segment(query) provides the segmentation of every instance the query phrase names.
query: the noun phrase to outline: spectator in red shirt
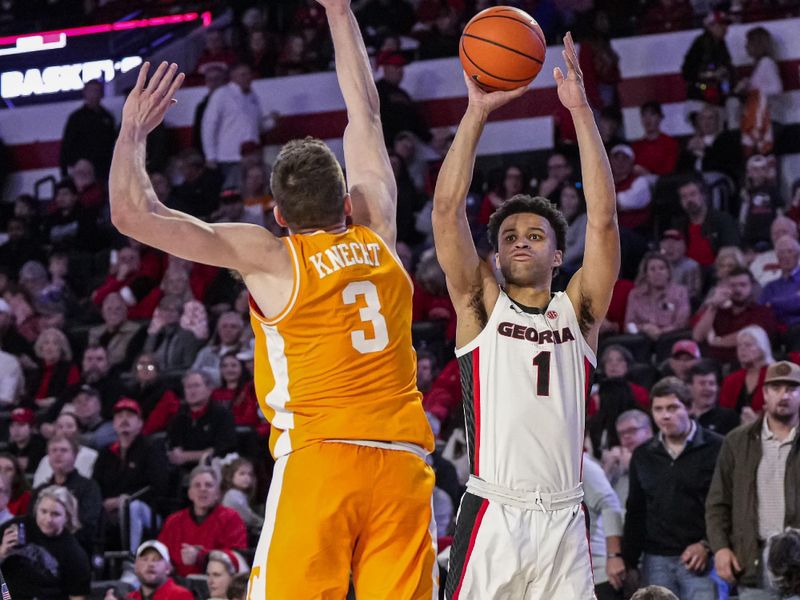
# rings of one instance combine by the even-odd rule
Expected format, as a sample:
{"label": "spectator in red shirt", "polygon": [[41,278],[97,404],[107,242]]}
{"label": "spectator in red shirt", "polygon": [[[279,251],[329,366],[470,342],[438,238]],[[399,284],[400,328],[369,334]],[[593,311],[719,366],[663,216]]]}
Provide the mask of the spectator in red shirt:
{"label": "spectator in red shirt", "polygon": [[117,251],[112,251],[108,275],[104,282],[92,292],[92,300],[97,307],[101,307],[106,297],[113,292],[118,292],[129,308],[129,317],[134,318],[150,318],[155,305],[149,310],[143,306],[145,297],[155,288],[158,282],[148,275],[144,274],[141,269],[141,256],[139,247],[126,246]]}
{"label": "spectator in red shirt", "polygon": [[621,278],[616,281],[612,292],[612,296],[610,305],[603,323],[601,326],[601,333],[606,334],[620,333],[623,329],[629,294],[635,288],[635,283],[628,279]]}
{"label": "spectator in red shirt", "polygon": [[636,157],[632,147],[626,144],[617,144],[609,152],[610,163],[616,191],[619,223],[620,227],[637,230],[645,230],[650,223],[652,194],[649,179],[634,170]]}
{"label": "spectator in red shirt", "polygon": [[759,324],[771,338],[777,333],[778,325],[770,308],[756,303],[753,298],[754,279],[750,271],[742,266],[733,270],[728,276],[715,290],[712,296],[705,304],[693,329],[692,336],[695,341],[705,345],[708,351],[704,353],[724,364],[730,365],[736,362],[737,333],[748,325]]}
{"label": "spectator in red shirt", "polygon": [[211,400],[220,404],[232,412],[236,426],[256,426],[260,424],[257,399],[252,381],[252,376],[246,371],[237,351],[233,350],[223,355],[220,365],[221,386],[213,390],[211,394]]}
{"label": "spectator in red shirt", "polygon": [[452,359],[441,371],[423,397],[423,406],[426,411],[434,416],[442,423],[446,422],[454,409],[458,407],[461,401],[460,372],[457,359]]}
{"label": "spectator in red shirt", "polygon": [[17,516],[23,516],[27,514],[31,498],[31,491],[30,486],[26,477],[15,457],[7,452],[2,452],[0,455],[0,475],[9,483],[10,489],[10,498],[8,502],[7,509],[13,514]]}
{"label": "spectator in red shirt", "polygon": [[196,72],[203,76],[207,68],[214,67],[222,68],[227,72],[237,61],[237,57],[233,50],[227,45],[223,31],[219,29],[207,29],[205,37],[205,47],[197,63]]}
{"label": "spectator in red shirt", "polygon": [[40,362],[40,368],[37,377],[33,379],[34,401],[38,408],[47,408],[54,404],[57,398],[66,392],[68,388],[78,384],[80,380],[80,372],[72,359],[72,351],[69,343],[64,333],[57,329],[52,328],[43,330],[38,336],[34,345],[34,351]]}
{"label": "spectator in red shirt", "polygon": [[[134,572],[140,584],[140,589],[130,592],[125,598],[129,600],[194,600],[194,596],[191,591],[175,583],[170,576],[172,569],[169,551],[163,543],[155,540],[147,540],[138,547],[134,567]],[[104,600],[120,600],[113,589],[108,591]]]}
{"label": "spectator in red shirt", "polygon": [[733,409],[742,415],[743,422],[749,423],[754,421],[762,410],[764,405],[763,386],[768,366],[775,362],[769,338],[765,330],[758,325],[750,325],[739,331],[736,337],[737,341],[736,351],[739,364],[742,368],[731,373],[723,380],[720,398],[720,406]]}
{"label": "spectator in red shirt", "polygon": [[642,126],[644,130],[644,136],[641,140],[634,142],[632,146],[636,157],[636,164],[651,173],[657,175],[665,175],[673,173],[677,164],[680,151],[679,141],[661,131],[661,126],[664,116],[661,104],[655,101],[651,101],[642,105],[640,109],[640,115]]}
{"label": "spectator in red shirt", "polygon": [[213,550],[228,551],[247,548],[247,537],[245,524],[237,512],[220,504],[220,484],[217,471],[210,466],[198,466],[190,472],[188,495],[192,506],[174,513],[168,517],[158,538],[168,549],[177,573],[182,576],[202,573],[204,562],[209,552]]}
{"label": "spectator in red shirt", "polygon": [[680,204],[685,214],[677,219],[674,227],[682,231],[687,241],[687,248],[686,255],[705,267],[712,265],[719,249],[724,246],[739,246],[740,240],[739,230],[735,221],[731,215],[717,211],[709,207],[708,191],[705,182],[698,176],[694,176],[679,185]]}
{"label": "spectator in red shirt", "polygon": [[165,382],[159,379],[159,368],[152,354],[144,353],[139,356],[134,363],[133,370],[133,381],[126,391],[126,396],[136,400],[140,405],[144,422],[142,434],[146,436],[161,431],[165,431],[180,408],[180,400],[177,394],[167,386]]}

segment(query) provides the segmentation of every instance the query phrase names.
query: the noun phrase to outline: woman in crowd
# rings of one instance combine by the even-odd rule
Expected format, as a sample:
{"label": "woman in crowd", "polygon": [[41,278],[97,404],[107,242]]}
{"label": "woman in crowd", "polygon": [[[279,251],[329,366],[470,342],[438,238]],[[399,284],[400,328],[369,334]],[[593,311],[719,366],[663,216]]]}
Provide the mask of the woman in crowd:
{"label": "woman in crowd", "polygon": [[247,567],[242,558],[232,551],[212,550],[208,556],[208,561],[206,569],[209,596],[208,600],[227,600],[228,596],[228,591],[234,577],[239,573],[246,571]]}
{"label": "woman in crowd", "polygon": [[220,367],[221,357],[230,352],[236,352],[240,349],[242,334],[245,324],[240,315],[233,311],[222,313],[217,322],[214,334],[206,346],[201,349],[195,359],[191,369],[199,369],[208,372],[216,383],[220,383]]}
{"label": "woman in crowd", "polygon": [[78,368],[73,362],[72,350],[65,334],[56,328],[48,328],[39,334],[34,345],[34,351],[39,361],[39,373],[33,380],[34,401],[37,407],[46,408],[52,405],[60,395],[64,393],[68,387],[76,385],[80,382],[80,372]]}
{"label": "woman in crowd", "polygon": [[[66,488],[59,486],[49,486],[40,491],[32,514],[24,518],[13,519],[0,529],[0,558],[11,598],[40,598],[50,600],[86,600],[90,593],[91,572],[89,559],[73,534],[79,528],[77,500]],[[25,530],[21,536],[21,527]]]}
{"label": "woman in crowd", "polygon": [[[598,362],[598,370],[604,380],[626,380],[629,369],[635,364],[635,360],[631,352],[622,345],[611,344],[604,349]],[[649,411],[649,392],[644,387],[632,382],[626,382],[637,405],[645,411]],[[601,399],[598,393],[598,388],[594,387],[590,396],[587,409],[589,417],[593,415],[601,408]]]}
{"label": "woman in crowd", "polygon": [[655,342],[663,335],[684,328],[689,324],[690,305],[687,287],[671,282],[671,266],[665,257],[659,253],[651,252],[644,257],[641,263],[636,285],[628,297],[625,320],[625,329],[630,333],[642,333]]}
{"label": "woman in crowd", "polygon": [[264,521],[253,509],[252,503],[255,495],[256,479],[253,463],[248,458],[238,457],[222,467],[222,490],[224,494],[222,504],[237,511],[250,531],[260,531]]}
{"label": "woman in crowd", "polygon": [[763,386],[768,366],[775,362],[769,338],[765,330],[757,325],[750,325],[737,333],[737,359],[741,367],[723,379],[719,402],[720,406],[736,410],[745,422],[752,422],[763,408],[764,401]]}
{"label": "woman in crowd", "polygon": [[6,452],[0,452],[0,476],[3,477],[9,486],[9,499],[7,505],[8,510],[13,514],[18,516],[25,515],[28,511],[31,495],[30,485],[14,456]]}
{"label": "woman in crowd", "polygon": [[252,380],[252,376],[247,371],[235,351],[225,353],[220,362],[221,386],[212,391],[211,399],[221,403],[232,412],[237,426],[256,426],[260,424],[258,413],[258,405]]}
{"label": "woman in crowd", "polygon": [[566,238],[566,246],[560,271],[570,275],[576,272],[582,263],[585,246],[585,238],[587,221],[585,200],[582,185],[574,182],[568,182],[563,185],[560,193],[558,205],[569,226]]}

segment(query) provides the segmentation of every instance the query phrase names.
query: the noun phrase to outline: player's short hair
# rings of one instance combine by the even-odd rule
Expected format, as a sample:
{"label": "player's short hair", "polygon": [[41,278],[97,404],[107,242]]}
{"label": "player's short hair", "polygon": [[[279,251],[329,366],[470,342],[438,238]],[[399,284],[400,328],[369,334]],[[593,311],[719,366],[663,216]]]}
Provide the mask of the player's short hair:
{"label": "player's short hair", "polygon": [[692,397],[690,389],[684,381],[674,376],[669,376],[660,380],[652,387],[650,395],[651,404],[655,398],[673,395],[683,404],[687,407],[691,406]]}
{"label": "player's short hair", "polygon": [[342,170],[334,154],[323,141],[310,137],[299,140],[292,140],[283,146],[274,164],[270,182],[272,191],[281,213],[291,229],[300,229],[312,227],[328,227],[342,220],[343,216],[346,185]]}
{"label": "player's short hair", "polygon": [[631,600],[678,600],[677,596],[667,588],[661,586],[653,585],[638,589],[631,597]]}
{"label": "player's short hair", "polygon": [[546,198],[538,196],[534,197],[519,193],[503,203],[491,216],[488,225],[489,242],[496,251],[499,246],[498,241],[499,231],[503,222],[509,217],[515,214],[526,213],[536,214],[545,218],[549,222],[555,233],[557,249],[563,252],[566,247],[566,237],[568,226],[566,219],[554,204]]}

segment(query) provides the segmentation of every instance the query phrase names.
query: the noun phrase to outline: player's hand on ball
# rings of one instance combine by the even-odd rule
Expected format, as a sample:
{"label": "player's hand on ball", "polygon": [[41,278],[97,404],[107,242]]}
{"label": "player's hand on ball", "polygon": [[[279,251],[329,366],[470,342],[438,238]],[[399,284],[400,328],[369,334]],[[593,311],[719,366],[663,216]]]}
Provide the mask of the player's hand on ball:
{"label": "player's hand on ball", "polygon": [[577,109],[589,106],[587,100],[583,81],[583,77],[573,39],[571,33],[568,32],[564,39],[564,48],[562,55],[565,61],[567,69],[566,77],[559,67],[555,67],[553,72],[557,87],[558,96],[562,104],[569,110]]}
{"label": "player's hand on ball", "polygon": [[483,89],[464,72],[464,77],[468,90],[469,106],[480,110],[488,114],[521,96],[529,89],[525,86],[508,91],[498,91],[488,92]]}
{"label": "player's hand on ball", "polygon": [[136,84],[127,99],[123,108],[121,129],[126,130],[138,137],[146,136],[162,122],[167,109],[176,102],[174,96],[185,77],[183,73],[179,73],[176,63],[169,64],[165,61],[160,64],[148,82],[147,77],[150,67],[150,62],[145,62],[139,72]]}

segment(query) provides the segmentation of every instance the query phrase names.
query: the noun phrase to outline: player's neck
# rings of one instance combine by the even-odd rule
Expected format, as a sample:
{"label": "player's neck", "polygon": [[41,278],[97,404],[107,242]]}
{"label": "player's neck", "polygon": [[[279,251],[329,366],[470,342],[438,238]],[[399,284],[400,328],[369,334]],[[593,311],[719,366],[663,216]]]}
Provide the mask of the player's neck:
{"label": "player's neck", "polygon": [[347,230],[347,224],[343,222],[326,227],[317,227],[299,228],[295,230],[290,229],[290,233],[294,235],[305,235],[320,232],[335,234],[342,233]]}
{"label": "player's neck", "polygon": [[538,287],[524,286],[508,285],[504,288],[507,295],[515,302],[523,306],[531,308],[544,308],[549,304],[551,297],[551,293],[549,281],[547,287]]}

